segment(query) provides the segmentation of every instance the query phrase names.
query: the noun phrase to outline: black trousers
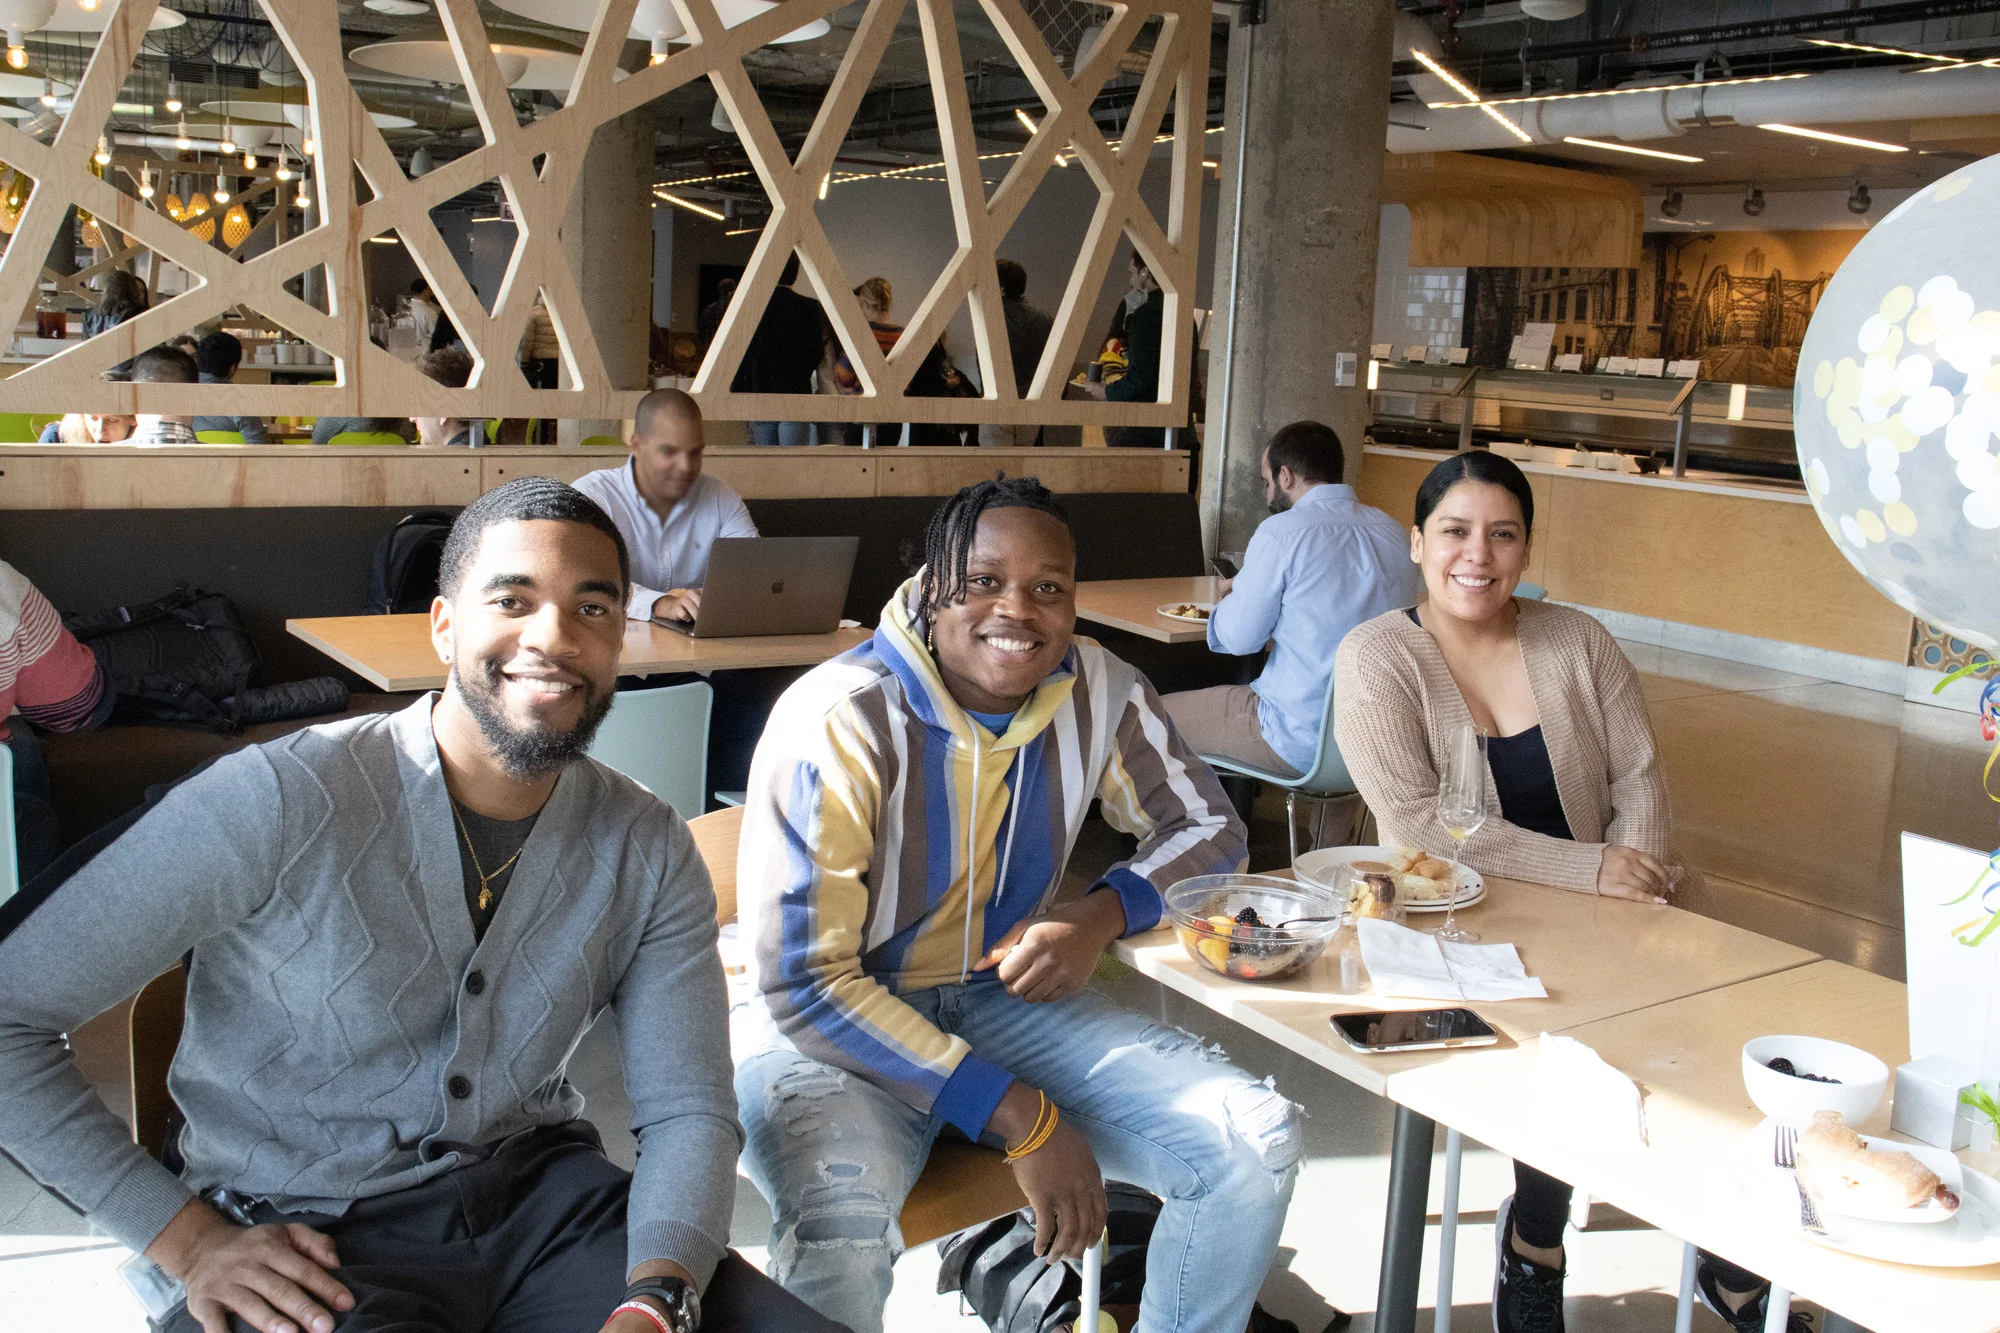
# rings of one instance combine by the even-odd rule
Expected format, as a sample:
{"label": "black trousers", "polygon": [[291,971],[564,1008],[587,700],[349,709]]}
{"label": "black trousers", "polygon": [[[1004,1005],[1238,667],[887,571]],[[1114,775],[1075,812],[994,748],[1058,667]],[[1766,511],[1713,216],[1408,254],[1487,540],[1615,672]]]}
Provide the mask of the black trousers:
{"label": "black trousers", "polygon": [[[604,1158],[594,1126],[580,1122],[517,1136],[489,1157],[417,1187],[357,1202],[343,1215],[285,1214],[261,1204],[254,1214],[257,1222],[301,1222],[333,1237],[342,1262],[335,1275],[356,1297],[355,1309],[336,1317],[336,1333],[595,1333],[620,1301],[628,1282],[626,1212],[630,1175]],[[845,1327],[824,1319],[732,1252],[723,1258],[703,1297],[703,1333],[835,1333]],[[200,1333],[200,1325],[182,1309],[165,1325],[169,1333]],[[249,1333],[249,1326],[232,1318],[233,1333]]]}
{"label": "black trousers", "polygon": [[[1517,1161],[1515,1165],[1516,1189],[1511,1217],[1514,1232],[1524,1244],[1541,1249],[1553,1249],[1561,1246],[1570,1211],[1573,1186]],[[1723,1288],[1738,1293],[1755,1291],[1765,1284],[1762,1278],[1718,1256],[1704,1252],[1710,1270]]]}

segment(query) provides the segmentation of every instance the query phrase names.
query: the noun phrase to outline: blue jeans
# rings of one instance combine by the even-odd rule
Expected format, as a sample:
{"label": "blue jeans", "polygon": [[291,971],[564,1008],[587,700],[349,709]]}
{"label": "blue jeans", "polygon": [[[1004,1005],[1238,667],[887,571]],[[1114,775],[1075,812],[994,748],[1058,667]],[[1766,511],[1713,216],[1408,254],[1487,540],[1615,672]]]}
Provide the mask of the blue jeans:
{"label": "blue jeans", "polygon": [[50,800],[50,787],[44,749],[38,735],[22,716],[7,719],[8,734],[4,744],[11,754],[15,853],[19,884],[25,885],[54,859],[60,845],[59,820]]}
{"label": "blue jeans", "polygon": [[[1031,1004],[1008,995],[995,980],[913,991],[900,997],[942,1030],[964,1036],[975,1050],[1046,1093],[1087,1140],[1105,1176],[1138,1185],[1164,1198],[1164,1207],[1151,1240],[1139,1326],[1146,1333],[1232,1333],[1243,1328],[1275,1252],[1303,1145],[1297,1107],[1196,1038],[1129,1012],[1090,990],[1050,1004]],[[736,1090],[746,1135],[745,1166],[774,1212],[768,1274],[819,1312],[861,1333],[879,1333],[902,1239],[896,1221],[943,1122],[913,1109],[867,1080],[782,1047],[738,1052]]]}
{"label": "blue jeans", "polygon": [[809,445],[813,442],[812,435],[813,425],[809,422],[781,421],[751,421],[747,423],[748,441],[751,445],[796,447]]}

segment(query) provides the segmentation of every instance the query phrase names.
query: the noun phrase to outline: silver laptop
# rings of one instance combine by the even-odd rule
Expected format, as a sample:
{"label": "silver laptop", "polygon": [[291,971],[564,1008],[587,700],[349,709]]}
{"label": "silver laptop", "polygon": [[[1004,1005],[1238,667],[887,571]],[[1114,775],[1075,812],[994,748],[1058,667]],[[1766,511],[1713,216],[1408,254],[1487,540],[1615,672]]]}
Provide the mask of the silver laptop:
{"label": "silver laptop", "polygon": [[858,550],[858,536],[719,538],[713,542],[699,611],[694,622],[664,621],[665,627],[699,638],[716,638],[828,633],[838,627]]}

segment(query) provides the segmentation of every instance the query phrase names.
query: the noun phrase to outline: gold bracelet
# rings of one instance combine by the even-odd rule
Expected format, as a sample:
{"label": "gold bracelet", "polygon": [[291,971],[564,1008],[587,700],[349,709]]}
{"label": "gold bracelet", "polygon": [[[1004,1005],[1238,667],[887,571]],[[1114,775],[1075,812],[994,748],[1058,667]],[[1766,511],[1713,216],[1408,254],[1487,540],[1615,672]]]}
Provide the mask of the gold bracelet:
{"label": "gold bracelet", "polygon": [[1032,1150],[1031,1145],[1036,1143],[1038,1135],[1042,1132],[1045,1118],[1052,1106],[1045,1093],[1038,1090],[1039,1103],[1036,1119],[1022,1142],[1022,1147],[1018,1150],[1009,1149],[1005,1151],[1005,1160],[1010,1162]]}
{"label": "gold bracelet", "polygon": [[1036,1127],[1019,1149],[1010,1151],[1005,1155],[1005,1161],[1010,1164],[1023,1158],[1044,1146],[1059,1124],[1059,1112],[1054,1103],[1048,1101],[1043,1093],[1043,1104],[1047,1112],[1046,1120],[1038,1113]]}

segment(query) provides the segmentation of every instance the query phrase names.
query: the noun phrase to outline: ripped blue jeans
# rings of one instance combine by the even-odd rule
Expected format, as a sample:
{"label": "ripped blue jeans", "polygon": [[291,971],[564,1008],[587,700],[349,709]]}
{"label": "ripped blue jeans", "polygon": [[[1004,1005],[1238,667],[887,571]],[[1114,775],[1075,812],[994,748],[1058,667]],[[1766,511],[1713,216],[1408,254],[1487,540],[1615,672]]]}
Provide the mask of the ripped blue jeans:
{"label": "ripped blue jeans", "polygon": [[[963,1036],[978,1053],[1046,1092],[1089,1143],[1105,1176],[1145,1187],[1165,1201],[1149,1250],[1140,1332],[1232,1333],[1243,1328],[1276,1248],[1302,1148],[1298,1109],[1273,1089],[1229,1063],[1221,1052],[1087,991],[1055,1004],[1030,1004],[1008,995],[998,982],[986,981],[906,993],[901,998],[943,1030]],[[744,1164],[774,1213],[768,1274],[819,1312],[861,1333],[878,1333],[902,1241],[896,1219],[943,1122],[903,1103],[861,1077],[776,1046],[737,1052],[736,1092],[747,1136]]]}

